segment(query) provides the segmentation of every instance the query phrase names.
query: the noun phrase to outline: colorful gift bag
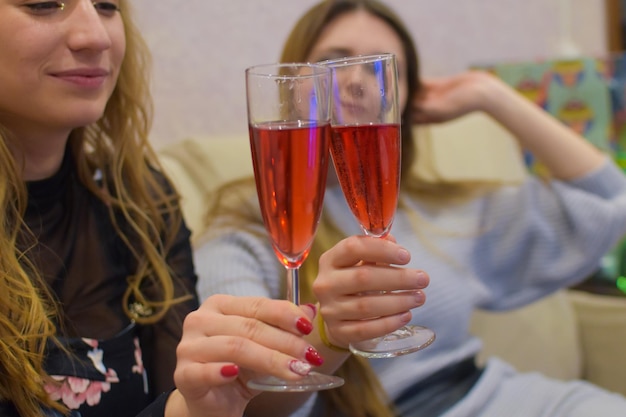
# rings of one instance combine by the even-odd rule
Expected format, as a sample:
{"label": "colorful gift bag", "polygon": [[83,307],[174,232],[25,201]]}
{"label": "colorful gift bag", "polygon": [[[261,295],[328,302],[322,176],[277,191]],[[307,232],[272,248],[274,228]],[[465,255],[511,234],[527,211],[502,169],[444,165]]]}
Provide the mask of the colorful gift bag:
{"label": "colorful gift bag", "polygon": [[617,163],[626,171],[626,53],[619,53],[609,57],[606,62],[607,72],[607,81],[609,89],[613,114],[614,137],[613,144],[614,157]]}
{"label": "colorful gift bag", "polygon": [[[533,102],[579,133],[600,149],[613,155],[614,151],[611,97],[609,91],[609,74],[606,60],[590,58],[553,60],[519,63],[507,63],[478,67],[493,73]],[[541,173],[543,169],[530,153],[525,153],[524,158],[527,165],[532,171]]]}

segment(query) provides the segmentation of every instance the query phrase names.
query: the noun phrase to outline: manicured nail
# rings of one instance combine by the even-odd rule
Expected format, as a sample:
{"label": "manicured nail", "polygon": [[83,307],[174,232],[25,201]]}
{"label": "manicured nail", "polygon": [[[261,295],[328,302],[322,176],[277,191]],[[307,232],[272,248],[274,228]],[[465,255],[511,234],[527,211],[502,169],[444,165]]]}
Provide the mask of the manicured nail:
{"label": "manicured nail", "polygon": [[307,319],[308,318],[302,317],[297,320],[296,325],[297,328],[302,334],[307,335],[311,333],[313,329],[313,324]]}
{"label": "manicured nail", "polygon": [[311,370],[311,365],[299,360],[292,360],[289,364],[289,369],[293,372],[299,375],[304,376],[308,375]]}
{"label": "manicured nail", "polygon": [[412,316],[411,312],[406,312],[401,315],[400,318],[401,325],[404,325],[410,322]]}
{"label": "manicured nail", "polygon": [[306,358],[309,363],[315,366],[319,366],[322,365],[324,361],[319,352],[312,347],[309,347],[306,352],[305,358]]}
{"label": "manicured nail", "polygon": [[405,263],[409,261],[410,259],[410,254],[406,249],[402,248],[398,250],[398,258],[399,262]]}
{"label": "manicured nail", "polygon": [[239,374],[239,367],[236,365],[232,364],[230,365],[226,365],[222,367],[220,372],[222,376],[228,378],[236,376]]}
{"label": "manicured nail", "polygon": [[423,288],[427,286],[429,283],[429,278],[425,272],[423,271],[418,271],[417,274],[417,282],[419,286]]}

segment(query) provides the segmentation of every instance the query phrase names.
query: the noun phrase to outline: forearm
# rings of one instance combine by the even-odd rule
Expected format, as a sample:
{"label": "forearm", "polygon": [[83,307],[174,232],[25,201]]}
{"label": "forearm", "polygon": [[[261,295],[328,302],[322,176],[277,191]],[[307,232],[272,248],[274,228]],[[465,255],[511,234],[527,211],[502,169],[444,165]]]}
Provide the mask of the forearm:
{"label": "forearm", "polygon": [[478,89],[481,110],[488,114],[514,135],[522,148],[529,151],[544,164],[554,178],[566,180],[577,178],[596,169],[604,162],[605,156],[589,142],[582,137],[495,77],[490,77]]}

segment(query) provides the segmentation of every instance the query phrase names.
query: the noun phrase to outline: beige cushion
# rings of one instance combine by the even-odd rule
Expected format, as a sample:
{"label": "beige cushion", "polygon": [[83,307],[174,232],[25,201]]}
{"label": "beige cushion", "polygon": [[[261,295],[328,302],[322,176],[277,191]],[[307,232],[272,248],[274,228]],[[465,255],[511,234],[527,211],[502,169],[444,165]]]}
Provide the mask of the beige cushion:
{"label": "beige cushion", "polygon": [[418,145],[417,162],[414,166],[415,173],[423,180],[431,182],[465,182],[499,184],[513,184],[521,182],[526,174],[526,170],[517,142],[509,133],[492,119],[483,113],[473,113],[451,122],[415,128],[415,135]]}
{"label": "beige cushion", "polygon": [[569,300],[567,291],[563,290],[553,295],[520,309],[507,312],[494,312],[476,311],[472,319],[471,332],[483,340],[484,348],[478,358],[480,363],[484,363],[488,357],[495,355],[514,365],[519,371],[539,371],[549,376],[560,379],[574,379],[582,377],[582,358],[575,312]]}
{"label": "beige cushion", "polygon": [[584,378],[594,383],[609,389],[626,395],[626,297],[598,295],[580,291],[570,291],[570,298],[577,315],[580,328],[581,344],[584,365],[583,372]]}
{"label": "beige cushion", "polygon": [[186,222],[192,233],[193,243],[202,234],[207,207],[207,194],[229,180],[253,175],[252,165],[247,137],[233,136],[214,138],[188,138],[165,148],[159,151],[160,162],[178,190],[182,197],[181,205]]}

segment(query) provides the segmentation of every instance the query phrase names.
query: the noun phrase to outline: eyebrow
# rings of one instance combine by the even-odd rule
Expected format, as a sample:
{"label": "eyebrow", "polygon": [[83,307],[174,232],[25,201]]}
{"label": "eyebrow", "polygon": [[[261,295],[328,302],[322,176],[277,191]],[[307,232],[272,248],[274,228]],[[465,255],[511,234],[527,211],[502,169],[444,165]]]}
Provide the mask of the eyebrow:
{"label": "eyebrow", "polygon": [[338,57],[345,57],[350,56],[352,55],[350,49],[345,48],[341,48],[331,47],[331,48],[314,51],[315,55],[322,56],[331,54],[334,55],[338,55]]}

